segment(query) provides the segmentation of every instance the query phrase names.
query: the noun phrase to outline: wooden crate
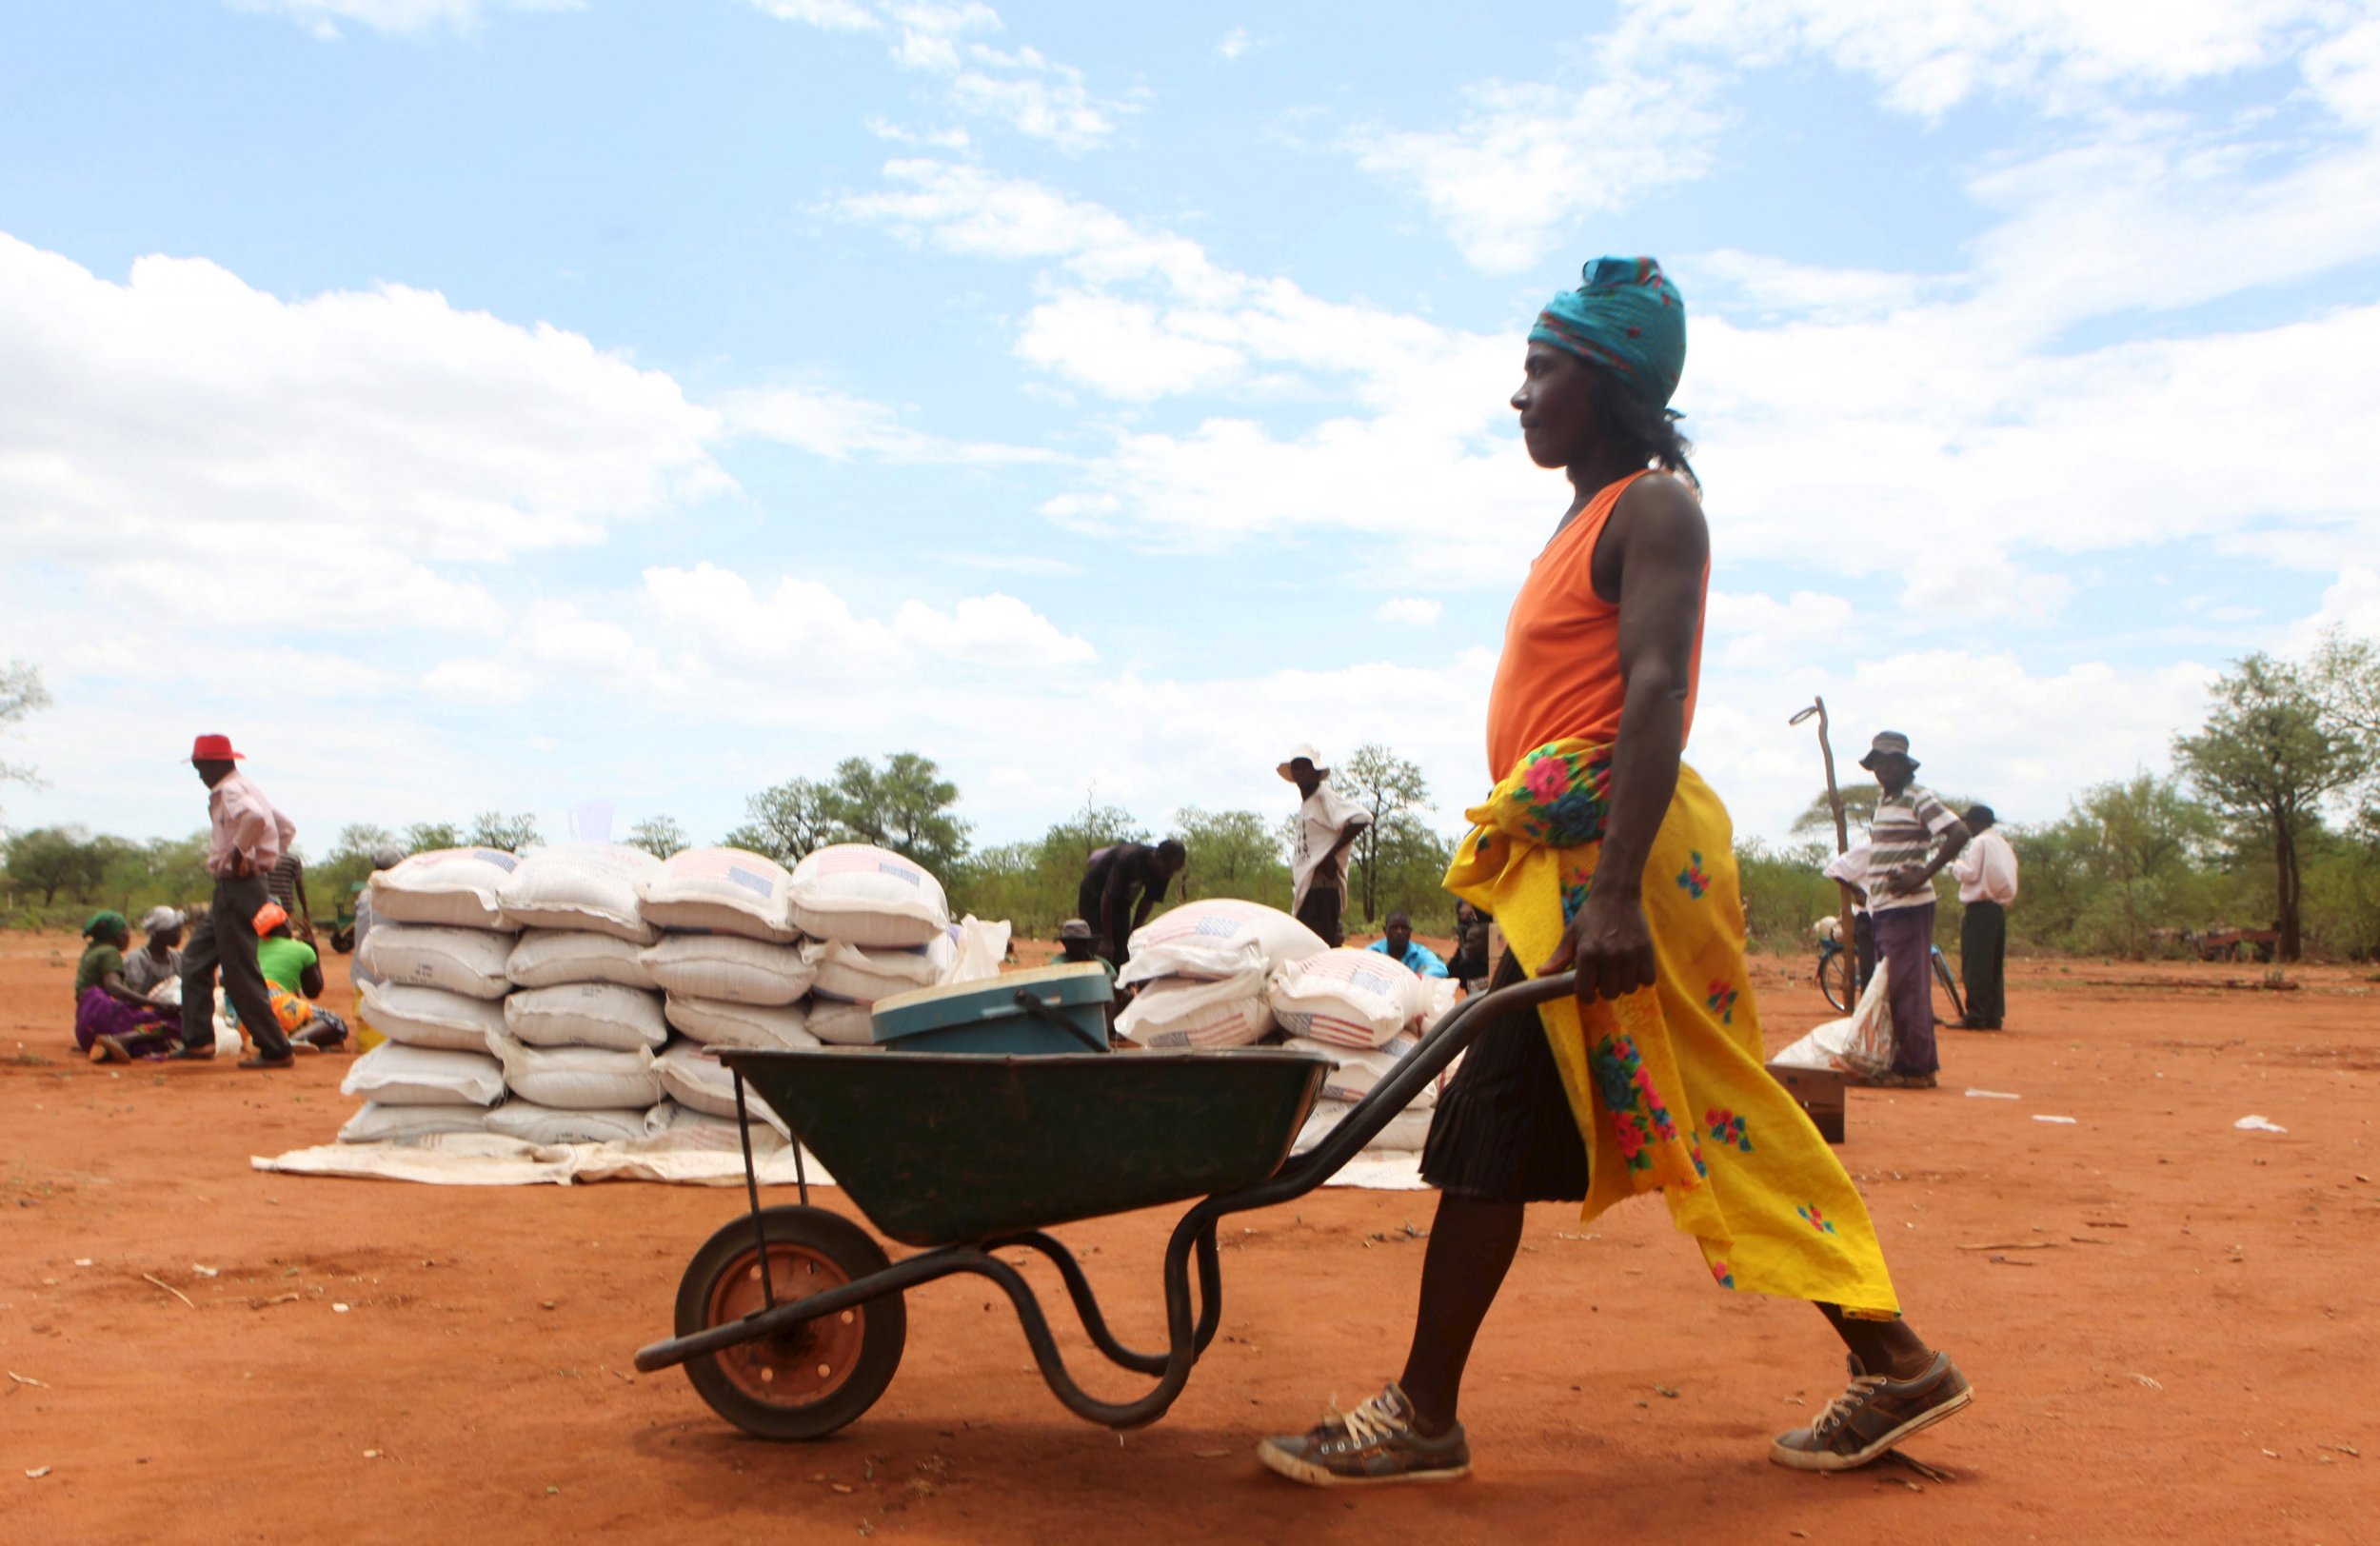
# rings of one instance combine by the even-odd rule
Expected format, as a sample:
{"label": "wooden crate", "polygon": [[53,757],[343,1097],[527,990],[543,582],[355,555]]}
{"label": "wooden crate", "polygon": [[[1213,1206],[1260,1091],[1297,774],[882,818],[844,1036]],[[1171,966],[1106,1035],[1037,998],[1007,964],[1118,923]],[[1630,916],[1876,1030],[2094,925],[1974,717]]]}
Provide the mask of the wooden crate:
{"label": "wooden crate", "polygon": [[1765,1069],[1796,1100],[1830,1144],[1841,1144],[1845,1140],[1847,1075],[1837,1070],[1817,1070],[1770,1064]]}

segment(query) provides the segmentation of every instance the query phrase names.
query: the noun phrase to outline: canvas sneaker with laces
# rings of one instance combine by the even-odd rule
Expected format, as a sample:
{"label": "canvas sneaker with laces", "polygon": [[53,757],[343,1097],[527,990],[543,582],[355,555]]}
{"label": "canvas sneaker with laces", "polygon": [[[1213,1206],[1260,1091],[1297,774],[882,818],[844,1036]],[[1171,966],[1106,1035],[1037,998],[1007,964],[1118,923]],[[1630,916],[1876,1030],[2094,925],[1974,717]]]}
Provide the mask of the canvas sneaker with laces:
{"label": "canvas sneaker with laces", "polygon": [[1269,1437],[1259,1443],[1258,1457],[1266,1467],[1288,1478],[1315,1486],[1364,1485],[1377,1483],[1450,1481],[1469,1475],[1470,1459],[1464,1430],[1458,1422],[1443,1435],[1428,1438],[1414,1429],[1414,1409],[1399,1387],[1393,1381],[1380,1394],[1344,1414],[1335,1413],[1303,1435]]}
{"label": "canvas sneaker with laces", "polygon": [[1950,1417],[1972,1402],[1973,1388],[1947,1355],[1937,1352],[1926,1372],[1907,1381],[1868,1374],[1856,1356],[1847,1360],[1852,1379],[1846,1390],[1808,1427],[1783,1434],[1774,1441],[1771,1457],[1775,1463],[1795,1469],[1827,1472],[1848,1470],[1868,1464],[1912,1436]]}

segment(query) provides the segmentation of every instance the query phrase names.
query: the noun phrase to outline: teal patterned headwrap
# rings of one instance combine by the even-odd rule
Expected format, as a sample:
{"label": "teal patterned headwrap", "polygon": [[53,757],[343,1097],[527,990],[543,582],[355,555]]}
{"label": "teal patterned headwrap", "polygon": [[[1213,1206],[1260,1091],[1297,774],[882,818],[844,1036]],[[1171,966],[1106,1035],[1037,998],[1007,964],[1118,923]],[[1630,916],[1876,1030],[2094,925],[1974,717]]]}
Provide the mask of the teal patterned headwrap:
{"label": "teal patterned headwrap", "polygon": [[1677,386],[1685,357],[1685,310],[1683,301],[1655,258],[1604,256],[1584,265],[1581,287],[1557,294],[1545,307],[1529,335],[1530,340],[1555,346],[1616,374],[1654,408],[1665,408]]}

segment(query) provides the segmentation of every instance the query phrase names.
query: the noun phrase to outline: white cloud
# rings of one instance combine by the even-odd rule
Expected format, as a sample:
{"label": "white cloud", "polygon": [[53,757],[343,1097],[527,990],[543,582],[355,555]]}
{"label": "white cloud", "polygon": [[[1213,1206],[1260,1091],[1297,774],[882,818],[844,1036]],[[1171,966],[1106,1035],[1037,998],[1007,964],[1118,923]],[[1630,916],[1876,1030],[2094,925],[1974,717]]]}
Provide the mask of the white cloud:
{"label": "white cloud", "polygon": [[1250,35],[1244,27],[1234,27],[1217,45],[1216,51],[1220,57],[1227,61],[1237,61],[1252,48]]}
{"label": "white cloud", "polygon": [[1376,610],[1376,616],[1379,621],[1425,627],[1437,625],[1442,616],[1443,605],[1438,599],[1402,596],[1384,600]]}
{"label": "white cloud", "polygon": [[359,25],[385,34],[406,35],[442,30],[461,34],[478,30],[489,11],[500,10],[550,12],[583,10],[585,0],[230,0],[238,10],[283,15],[304,26],[317,37],[327,40],[338,37],[341,23]]}
{"label": "white cloud", "polygon": [[67,259],[0,234],[0,533],[15,568],[53,564],[88,575],[94,605],[153,607],[216,618],[237,575],[264,578],[302,552],[310,587],[358,604],[324,612],[320,627],[485,627],[493,604],[478,583],[448,570],[600,540],[608,525],[731,486],[706,449],[720,424],[664,373],[643,370],[574,334],[455,309],[438,293],[394,287],[282,301],[203,261],[143,257],[123,285],[102,279]]}
{"label": "white cloud", "polygon": [[823,387],[790,385],[729,392],[717,404],[729,431],[784,443],[835,461],[864,457],[901,464],[964,462],[979,465],[1012,465],[1054,461],[1054,453],[1035,448],[986,443],[955,443],[900,424],[892,408],[870,400]]}

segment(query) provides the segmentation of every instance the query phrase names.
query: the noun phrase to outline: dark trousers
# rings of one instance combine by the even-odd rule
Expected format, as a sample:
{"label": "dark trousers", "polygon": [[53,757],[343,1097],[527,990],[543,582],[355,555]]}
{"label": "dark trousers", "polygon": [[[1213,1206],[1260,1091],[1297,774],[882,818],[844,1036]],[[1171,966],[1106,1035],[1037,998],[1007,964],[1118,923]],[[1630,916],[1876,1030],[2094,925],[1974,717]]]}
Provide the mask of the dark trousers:
{"label": "dark trousers", "polygon": [[1339,949],[1344,942],[1343,920],[1344,895],[1342,888],[1315,885],[1309,888],[1303,901],[1297,909],[1296,918],[1323,940],[1327,946]]}
{"label": "dark trousers", "polygon": [[2003,905],[1990,901],[1979,901],[1966,905],[1961,933],[1961,967],[1968,1023],[1979,1028],[2001,1029],[2005,1009],[2004,971],[2006,938],[2006,915]]}
{"label": "dark trousers", "polygon": [[254,916],[269,898],[264,877],[217,877],[210,909],[196,921],[184,951],[182,1018],[183,1043],[192,1048],[207,1048],[214,1042],[214,988],[218,967],[227,995],[261,1056],[278,1060],[291,1055],[290,1044],[280,1029],[258,961]]}
{"label": "dark trousers", "polygon": [[1933,999],[1932,944],[1936,903],[1929,902],[1920,905],[1874,911],[1870,914],[1877,953],[1889,968],[1889,991],[1896,1046],[1894,1072],[1910,1075],[1930,1075],[1939,1070]]}

